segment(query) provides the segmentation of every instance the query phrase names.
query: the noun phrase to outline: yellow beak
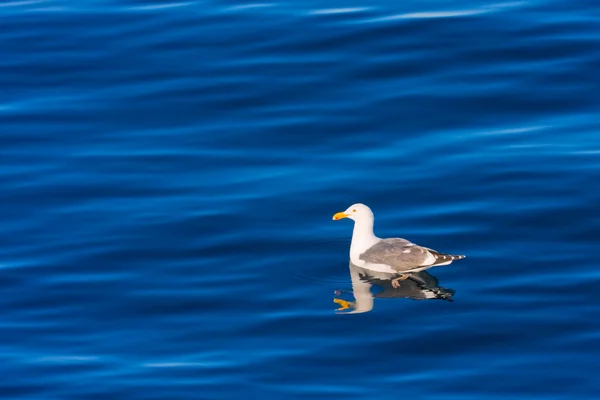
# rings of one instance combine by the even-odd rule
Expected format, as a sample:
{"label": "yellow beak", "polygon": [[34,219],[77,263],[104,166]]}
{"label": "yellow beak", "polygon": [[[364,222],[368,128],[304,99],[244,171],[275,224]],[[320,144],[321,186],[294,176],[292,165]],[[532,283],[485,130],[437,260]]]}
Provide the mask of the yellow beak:
{"label": "yellow beak", "polygon": [[335,220],[339,220],[345,218],[347,218],[349,215],[343,212],[339,212],[335,214],[332,219]]}
{"label": "yellow beak", "polygon": [[340,305],[341,307],[335,310],[338,311],[342,311],[350,308],[353,307],[353,303],[340,299],[335,298],[334,297],[333,302]]}

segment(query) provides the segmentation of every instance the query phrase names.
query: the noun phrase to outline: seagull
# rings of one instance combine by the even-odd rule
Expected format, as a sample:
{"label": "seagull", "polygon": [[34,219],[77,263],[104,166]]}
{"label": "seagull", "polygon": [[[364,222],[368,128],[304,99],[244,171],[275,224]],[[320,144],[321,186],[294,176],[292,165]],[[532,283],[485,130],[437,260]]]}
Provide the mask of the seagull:
{"label": "seagull", "polygon": [[374,215],[370,208],[363,204],[358,203],[349,207],[346,211],[337,213],[333,216],[333,220],[340,220],[346,218],[352,219],[355,223],[350,248],[350,261],[355,265],[368,270],[387,273],[400,274],[399,278],[392,280],[392,285],[395,289],[400,286],[399,282],[408,278],[410,273],[422,271],[431,267],[448,265],[457,260],[464,259],[466,255],[455,255],[445,254],[429,248],[417,245],[403,238],[393,238],[383,239],[376,237],[373,231]]}

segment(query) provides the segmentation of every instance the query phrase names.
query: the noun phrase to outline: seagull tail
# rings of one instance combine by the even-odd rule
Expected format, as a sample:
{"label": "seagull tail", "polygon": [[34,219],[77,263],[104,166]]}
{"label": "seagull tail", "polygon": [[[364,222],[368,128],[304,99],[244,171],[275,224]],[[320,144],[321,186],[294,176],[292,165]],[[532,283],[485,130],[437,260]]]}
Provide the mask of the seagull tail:
{"label": "seagull tail", "polygon": [[434,251],[429,251],[435,256],[436,260],[433,265],[434,266],[439,266],[448,265],[454,261],[466,258],[466,256],[464,255],[456,255],[444,254]]}

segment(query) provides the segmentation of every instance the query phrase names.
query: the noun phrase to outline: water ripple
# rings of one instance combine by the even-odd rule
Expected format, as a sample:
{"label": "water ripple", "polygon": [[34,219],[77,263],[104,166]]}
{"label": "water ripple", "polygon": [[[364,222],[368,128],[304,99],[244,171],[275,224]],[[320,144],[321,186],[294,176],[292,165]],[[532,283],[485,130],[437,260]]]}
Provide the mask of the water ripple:
{"label": "water ripple", "polygon": [[338,8],[322,9],[318,9],[312,10],[308,12],[309,14],[318,15],[342,14],[359,13],[372,10],[373,9],[369,7],[355,7],[353,8]]}
{"label": "water ripple", "polygon": [[[145,0],[49,1],[0,2],[4,42],[0,40],[0,185],[0,286],[1,290],[0,357],[5,368],[0,390],[5,398],[42,399],[98,398],[159,399],[221,398],[330,398],[334,396],[370,398],[567,398],[596,399],[599,385],[589,372],[600,368],[591,350],[599,331],[597,247],[600,164],[598,141],[599,5],[581,0],[501,3],[473,0],[458,5],[446,0],[370,3],[346,0],[262,3]],[[434,269],[420,284],[389,292],[384,277],[365,277],[373,302],[352,315],[337,315],[333,295],[350,302],[361,294],[347,263],[352,221],[333,222],[330,216],[356,202],[366,203],[375,211],[378,236],[403,237],[432,248],[467,254],[464,262]],[[452,302],[436,300],[432,288],[452,294]],[[425,301],[412,301],[409,288],[425,291]]]}

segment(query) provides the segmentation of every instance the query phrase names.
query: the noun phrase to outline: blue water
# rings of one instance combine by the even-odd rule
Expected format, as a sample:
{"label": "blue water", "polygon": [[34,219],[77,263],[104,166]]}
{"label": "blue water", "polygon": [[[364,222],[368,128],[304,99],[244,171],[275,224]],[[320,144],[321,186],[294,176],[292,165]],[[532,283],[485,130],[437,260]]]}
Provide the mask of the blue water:
{"label": "blue water", "polygon": [[[254,4],[210,1],[92,0],[2,0],[0,10],[0,399],[438,399],[598,399],[600,321],[598,244],[600,236],[600,2],[587,0],[510,2],[429,0],[389,1],[334,0]],[[466,259],[407,280],[396,292],[385,279],[362,276],[347,262],[352,221],[331,221],[332,215],[359,201],[372,207],[376,217],[376,233],[382,237],[399,236],[441,251],[468,255]],[[348,316],[333,299],[370,305]]]}

